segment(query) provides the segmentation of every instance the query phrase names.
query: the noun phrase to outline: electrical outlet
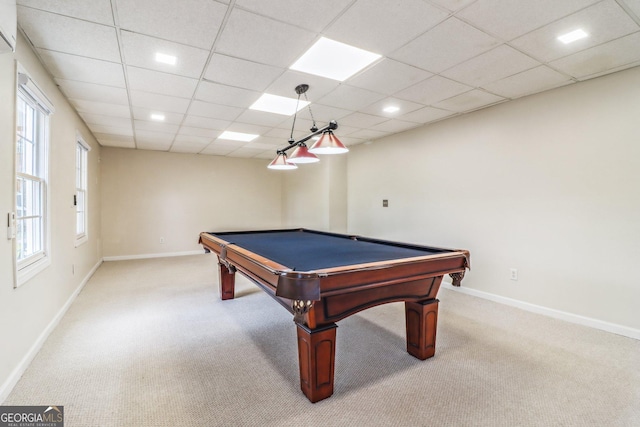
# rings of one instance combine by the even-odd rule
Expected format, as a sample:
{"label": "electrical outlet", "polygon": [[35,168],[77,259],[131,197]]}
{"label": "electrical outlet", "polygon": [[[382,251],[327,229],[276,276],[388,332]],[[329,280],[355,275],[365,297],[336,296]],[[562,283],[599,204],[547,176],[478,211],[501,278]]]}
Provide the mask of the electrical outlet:
{"label": "electrical outlet", "polygon": [[514,268],[511,268],[510,271],[510,279],[516,281],[518,280],[518,270]]}
{"label": "electrical outlet", "polygon": [[164,237],[160,237],[160,244],[164,244],[165,242],[165,241]]}

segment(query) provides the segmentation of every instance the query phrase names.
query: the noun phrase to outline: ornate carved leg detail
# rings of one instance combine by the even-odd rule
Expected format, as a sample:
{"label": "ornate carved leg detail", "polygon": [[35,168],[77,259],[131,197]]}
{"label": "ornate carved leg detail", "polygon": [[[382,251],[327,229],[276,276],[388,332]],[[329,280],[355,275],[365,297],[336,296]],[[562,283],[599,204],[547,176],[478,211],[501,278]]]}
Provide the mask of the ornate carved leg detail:
{"label": "ornate carved leg detail", "polygon": [[298,352],[299,356],[300,380],[301,388],[303,392],[312,403],[329,397],[333,394],[334,382],[335,352],[336,329],[338,325],[332,324],[326,325],[316,329],[310,329],[303,325],[297,323]]}
{"label": "ornate carved leg detail", "polygon": [[236,269],[231,265],[222,261],[219,261],[219,288],[220,296],[222,300],[233,299],[235,294],[235,275]]}
{"label": "ornate carved leg detail", "polygon": [[449,274],[452,279],[453,279],[452,284],[453,286],[457,286],[458,288],[461,284],[461,281],[464,277],[466,270],[461,271],[463,272],[453,273]]}
{"label": "ornate carved leg detail", "polygon": [[417,302],[405,302],[406,326],[407,352],[418,359],[423,360],[432,357],[435,353],[438,306],[439,301],[435,299]]}
{"label": "ornate carved leg detail", "polygon": [[298,324],[305,324],[305,316],[313,306],[314,301],[306,300],[293,300],[292,308],[294,315],[294,321]]}

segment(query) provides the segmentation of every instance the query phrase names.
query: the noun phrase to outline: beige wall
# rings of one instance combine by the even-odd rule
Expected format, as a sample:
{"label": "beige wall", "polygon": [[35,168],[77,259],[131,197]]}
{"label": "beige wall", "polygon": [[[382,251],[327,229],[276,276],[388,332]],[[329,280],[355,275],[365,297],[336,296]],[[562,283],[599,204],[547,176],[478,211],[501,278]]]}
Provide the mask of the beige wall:
{"label": "beige wall", "polygon": [[103,189],[102,194],[102,229],[104,257],[120,257],[171,254],[202,250],[197,239],[201,231],[277,228],[282,227],[282,175],[266,168],[267,161],[263,159],[245,159],[103,147],[101,161]]}
{"label": "beige wall", "polygon": [[[349,155],[348,184],[348,222],[349,232],[427,244],[470,249],[473,268],[463,282],[463,286],[505,297],[639,330],[640,270],[636,267],[640,250],[640,67],[525,98],[355,147]],[[519,280],[510,280],[510,268],[518,268]],[[389,208],[381,207],[383,198],[389,199]]]}
{"label": "beige wall", "polygon": [[[32,350],[40,344],[39,338],[50,328],[82,283],[101,260],[98,240],[100,229],[100,184],[98,180],[100,147],[40,64],[23,37],[19,34],[16,53],[0,53],[0,147],[0,221],[2,225],[0,233],[0,339],[2,343],[0,353],[0,402],[25,363],[26,359],[34,355]],[[51,240],[51,264],[36,276],[18,288],[14,290],[13,255],[13,241],[6,238],[6,214],[14,210],[15,95],[16,89],[15,74],[17,60],[53,102],[55,111],[50,120],[50,138],[49,189]],[[75,248],[75,208],[72,203],[75,190],[75,151],[77,130],[81,133],[86,141],[92,148],[88,155],[89,189],[88,242]]]}
{"label": "beige wall", "polygon": [[301,227],[318,230],[338,232],[346,232],[347,228],[346,218],[347,208],[346,180],[348,160],[348,155],[323,155],[319,163],[300,165],[298,169],[290,171],[281,171],[284,181],[283,208],[283,222],[286,227]]}

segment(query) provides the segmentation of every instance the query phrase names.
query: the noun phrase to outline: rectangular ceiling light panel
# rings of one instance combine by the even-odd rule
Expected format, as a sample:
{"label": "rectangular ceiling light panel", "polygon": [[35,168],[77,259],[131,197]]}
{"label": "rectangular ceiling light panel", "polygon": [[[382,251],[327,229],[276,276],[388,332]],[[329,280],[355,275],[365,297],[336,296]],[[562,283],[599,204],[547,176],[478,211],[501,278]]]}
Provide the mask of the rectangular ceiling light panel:
{"label": "rectangular ceiling light panel", "polygon": [[[289,116],[294,114],[307,106],[310,102],[301,100],[300,99],[299,104],[297,99],[268,94],[264,94],[255,102],[249,108],[251,109]],[[296,105],[298,102],[298,107],[296,111]]]}
{"label": "rectangular ceiling light panel", "polygon": [[217,138],[220,139],[238,141],[243,141],[247,142],[251,141],[259,136],[260,135],[241,133],[237,132],[225,131]]}
{"label": "rectangular ceiling light panel", "polygon": [[582,29],[577,29],[577,30],[567,33],[558,37],[558,41],[559,40],[565,44],[568,44],[586,37],[589,35]]}
{"label": "rectangular ceiling light panel", "polygon": [[380,58],[380,55],[339,42],[322,37],[304,54],[290,67],[290,69],[324,77],[340,81],[344,81],[356,73]]}

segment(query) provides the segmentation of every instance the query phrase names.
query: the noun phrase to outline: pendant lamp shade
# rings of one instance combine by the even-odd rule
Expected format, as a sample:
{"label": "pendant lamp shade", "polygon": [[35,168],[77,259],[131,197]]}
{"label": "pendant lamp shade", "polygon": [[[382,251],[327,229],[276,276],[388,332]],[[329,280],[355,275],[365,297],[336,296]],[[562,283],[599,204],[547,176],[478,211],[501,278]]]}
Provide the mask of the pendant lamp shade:
{"label": "pendant lamp shade", "polygon": [[314,154],[309,152],[308,147],[304,144],[300,144],[296,148],[288,158],[288,162],[295,163],[315,163],[321,160]]}
{"label": "pendant lamp shade", "polygon": [[345,153],[349,151],[347,147],[339,141],[337,137],[336,137],[331,130],[324,132],[320,139],[313,144],[313,145],[308,151],[314,154],[336,154]]}
{"label": "pendant lamp shade", "polygon": [[269,164],[268,168],[278,170],[288,170],[297,169],[297,166],[295,164],[288,161],[285,153],[279,153],[273,161]]}

